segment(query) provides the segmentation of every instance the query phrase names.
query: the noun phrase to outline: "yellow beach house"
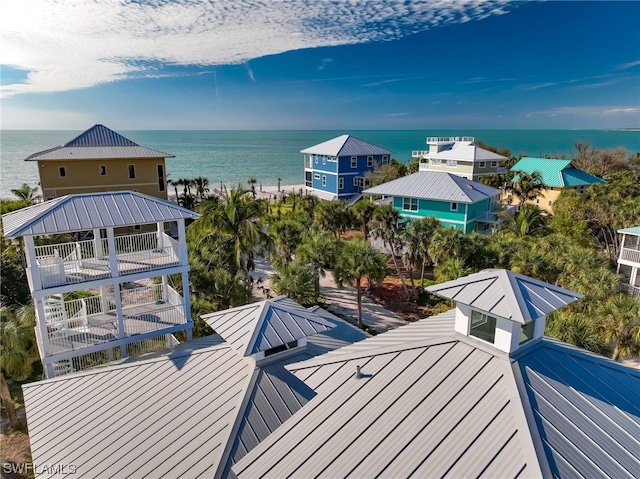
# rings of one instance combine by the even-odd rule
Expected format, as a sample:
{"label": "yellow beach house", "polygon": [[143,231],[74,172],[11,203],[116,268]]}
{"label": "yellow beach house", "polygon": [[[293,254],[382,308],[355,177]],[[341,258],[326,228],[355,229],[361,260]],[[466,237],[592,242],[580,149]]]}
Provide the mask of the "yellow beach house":
{"label": "yellow beach house", "polygon": [[104,126],[97,124],[63,145],[33,154],[24,161],[37,161],[43,198],[47,200],[70,194],[131,190],[163,199],[167,199],[165,158],[174,158],[174,155],[141,146]]}
{"label": "yellow beach house", "polygon": [[[563,190],[572,188],[582,194],[587,186],[597,183],[605,183],[605,180],[579,169],[575,168],[570,160],[564,159],[558,159],[523,157],[511,169],[511,171],[532,174],[536,171],[540,173],[544,188],[536,198],[527,203],[535,204],[541,209],[550,213],[553,213],[553,205]],[[508,204],[516,204],[520,201],[517,196],[506,190],[504,202]],[[514,183],[518,181],[518,175],[513,178]]]}

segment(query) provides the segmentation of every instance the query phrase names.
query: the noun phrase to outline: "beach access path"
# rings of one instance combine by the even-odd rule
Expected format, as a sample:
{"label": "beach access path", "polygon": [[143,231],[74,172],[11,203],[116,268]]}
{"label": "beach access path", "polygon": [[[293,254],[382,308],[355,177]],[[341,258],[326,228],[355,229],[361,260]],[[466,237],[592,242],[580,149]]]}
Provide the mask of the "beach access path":
{"label": "beach access path", "polygon": [[[320,295],[327,304],[323,307],[337,316],[350,319],[355,324],[357,320],[357,301],[355,288],[348,286],[339,289],[331,272],[327,271],[325,276],[320,278]],[[362,300],[362,309],[363,323],[379,332],[383,332],[409,323],[408,322],[376,303],[364,294]],[[260,287],[265,288],[272,297],[277,294],[271,290],[270,279],[275,270],[267,259],[260,257],[255,258],[255,270],[251,272],[252,278],[261,280],[258,286],[254,281],[254,300],[259,301],[266,299],[264,291]]]}

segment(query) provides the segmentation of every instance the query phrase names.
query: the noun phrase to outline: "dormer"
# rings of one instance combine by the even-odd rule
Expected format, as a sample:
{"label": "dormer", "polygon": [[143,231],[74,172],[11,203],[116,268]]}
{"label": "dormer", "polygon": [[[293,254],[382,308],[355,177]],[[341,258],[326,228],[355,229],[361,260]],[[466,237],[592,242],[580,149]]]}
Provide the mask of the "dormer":
{"label": "dormer", "polygon": [[333,329],[336,326],[316,313],[310,311],[283,295],[275,298],[201,316],[204,321],[242,356],[254,360],[257,365],[263,365],[303,351],[307,343],[307,337]]}
{"label": "dormer", "polygon": [[511,354],[527,343],[543,336],[548,314],[583,297],[579,294],[508,270],[491,270],[482,271],[459,279],[427,287],[428,292],[456,301],[455,332],[490,344],[498,350]]}

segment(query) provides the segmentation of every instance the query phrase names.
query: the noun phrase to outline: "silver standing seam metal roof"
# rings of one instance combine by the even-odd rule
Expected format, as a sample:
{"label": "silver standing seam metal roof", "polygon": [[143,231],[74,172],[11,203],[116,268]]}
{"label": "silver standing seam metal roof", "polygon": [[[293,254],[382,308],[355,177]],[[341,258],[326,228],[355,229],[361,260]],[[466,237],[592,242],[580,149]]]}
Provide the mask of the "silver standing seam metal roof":
{"label": "silver standing seam metal roof", "polygon": [[501,161],[509,159],[496,153],[482,148],[471,142],[460,141],[452,144],[450,148],[447,148],[437,153],[429,154],[425,155],[425,157],[445,160],[450,159],[479,162],[477,161]]}
{"label": "silver standing seam metal roof", "polygon": [[167,158],[174,158],[174,155],[141,146],[104,126],[97,124],[63,145],[35,153],[26,158],[25,161],[65,160],[116,159]]}
{"label": "silver standing seam metal roof", "polygon": [[504,269],[488,269],[459,279],[429,286],[425,289],[429,292],[495,315],[512,320],[520,324],[525,324],[550,313],[583,297],[582,295],[542,281]]}
{"label": "silver standing seam metal roof", "polygon": [[275,298],[201,316],[205,322],[243,356],[247,356],[270,349],[322,332],[332,329],[335,325],[321,316],[301,306],[284,295]]}
{"label": "silver standing seam metal roof", "polygon": [[[252,359],[241,356],[236,349],[217,334],[182,344],[171,350],[125,360],[120,363],[24,385],[24,393],[34,464],[75,464],[79,477],[233,477],[232,466],[316,395],[312,389],[285,369],[286,364],[302,360],[370,336],[325,311],[316,309],[314,314],[333,328],[308,338],[308,345],[297,354],[280,359],[259,368]],[[341,331],[344,338],[330,337],[336,331]]]}
{"label": "silver standing seam metal roof", "polygon": [[390,155],[394,152],[378,146],[364,141],[349,135],[342,135],[335,138],[308,148],[301,150],[301,153],[341,157],[346,156],[381,155]]}
{"label": "silver standing seam metal roof", "polygon": [[173,221],[180,219],[198,219],[200,215],[192,211],[165,200],[132,191],[77,194],[64,196],[2,215],[2,221],[5,237],[10,238],[32,235],[46,235],[113,227],[117,227]]}
{"label": "silver standing seam metal roof", "polygon": [[500,190],[467,179],[447,172],[425,171],[420,171],[382,184],[362,191],[366,195],[379,195],[397,197],[403,197],[472,204],[501,194]]}

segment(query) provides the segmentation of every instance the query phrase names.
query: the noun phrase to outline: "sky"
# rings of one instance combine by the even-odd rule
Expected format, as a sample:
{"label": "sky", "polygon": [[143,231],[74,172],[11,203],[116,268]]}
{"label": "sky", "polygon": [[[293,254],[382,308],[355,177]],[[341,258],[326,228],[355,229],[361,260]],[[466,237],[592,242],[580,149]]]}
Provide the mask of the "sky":
{"label": "sky", "polygon": [[640,1],[372,0],[7,0],[0,1],[0,128],[85,130],[98,122],[116,130],[191,129],[595,129],[640,128]]}

